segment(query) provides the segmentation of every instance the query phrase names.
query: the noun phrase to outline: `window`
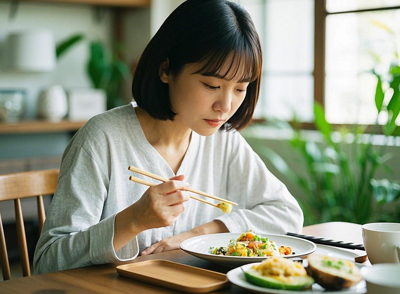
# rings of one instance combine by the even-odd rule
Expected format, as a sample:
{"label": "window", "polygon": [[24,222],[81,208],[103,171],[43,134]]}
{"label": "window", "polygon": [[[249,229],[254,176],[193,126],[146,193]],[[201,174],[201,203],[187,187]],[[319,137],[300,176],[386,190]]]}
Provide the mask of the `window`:
{"label": "window", "polygon": [[394,9],[388,5],[400,4],[400,0],[394,1],[371,0],[367,1],[347,1],[327,0],[326,37],[326,60],[325,101],[326,115],[328,120],[333,123],[349,123],[374,124],[376,117],[374,98],[376,83],[376,79],[370,72],[373,68],[383,73],[388,71],[391,62],[399,61],[399,49],[396,45],[400,47],[400,8]]}
{"label": "window", "polygon": [[374,101],[376,78],[370,73],[373,68],[385,71],[391,62],[400,61],[400,0],[238,0],[251,14],[261,38],[264,56],[263,78],[260,99],[255,115],[256,118],[275,118],[291,120],[295,117],[304,122],[311,122],[313,118],[313,102],[317,101],[324,105],[328,121],[335,124],[374,124],[376,116]]}
{"label": "window", "polygon": [[259,33],[262,44],[264,59],[262,83],[259,103],[256,110],[255,117],[264,117],[291,120],[295,112],[303,121],[312,120],[313,95],[313,31],[314,27],[313,12],[313,0],[244,0],[240,2],[250,13]]}

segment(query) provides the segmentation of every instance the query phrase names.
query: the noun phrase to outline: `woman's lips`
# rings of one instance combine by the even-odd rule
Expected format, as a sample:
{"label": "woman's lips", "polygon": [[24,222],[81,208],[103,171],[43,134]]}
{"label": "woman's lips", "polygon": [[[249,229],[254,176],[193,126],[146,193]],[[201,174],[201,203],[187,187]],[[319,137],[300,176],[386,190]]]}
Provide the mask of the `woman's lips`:
{"label": "woman's lips", "polygon": [[209,125],[213,127],[217,127],[221,125],[224,121],[222,120],[215,120],[205,119],[205,120]]}

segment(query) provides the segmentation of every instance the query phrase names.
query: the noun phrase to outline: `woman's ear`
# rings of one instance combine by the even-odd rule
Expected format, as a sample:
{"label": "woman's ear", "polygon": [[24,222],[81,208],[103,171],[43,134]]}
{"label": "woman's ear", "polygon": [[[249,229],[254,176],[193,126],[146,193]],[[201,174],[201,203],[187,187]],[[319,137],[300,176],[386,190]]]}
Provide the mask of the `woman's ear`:
{"label": "woman's ear", "polygon": [[161,65],[159,69],[159,73],[160,79],[163,83],[169,83],[169,72],[170,74],[169,67],[169,59],[167,58]]}

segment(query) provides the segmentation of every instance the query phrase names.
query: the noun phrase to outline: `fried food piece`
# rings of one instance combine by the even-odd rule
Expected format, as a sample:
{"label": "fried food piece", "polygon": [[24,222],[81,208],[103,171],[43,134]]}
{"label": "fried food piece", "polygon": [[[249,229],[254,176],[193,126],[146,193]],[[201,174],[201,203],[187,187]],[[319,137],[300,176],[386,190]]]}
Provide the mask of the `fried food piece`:
{"label": "fried food piece", "polygon": [[232,210],[232,205],[229,203],[225,202],[221,202],[217,204],[218,208],[219,208],[225,213],[230,213]]}

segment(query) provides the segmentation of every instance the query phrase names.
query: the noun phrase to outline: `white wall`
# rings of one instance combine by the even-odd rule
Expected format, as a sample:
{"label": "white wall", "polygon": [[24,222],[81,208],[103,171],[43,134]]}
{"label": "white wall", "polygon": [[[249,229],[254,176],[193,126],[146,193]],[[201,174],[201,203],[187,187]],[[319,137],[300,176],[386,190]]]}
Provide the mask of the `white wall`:
{"label": "white wall", "polygon": [[153,36],[157,31],[162,24],[172,11],[182,3],[185,1],[183,0],[152,0],[151,11],[151,36]]}

